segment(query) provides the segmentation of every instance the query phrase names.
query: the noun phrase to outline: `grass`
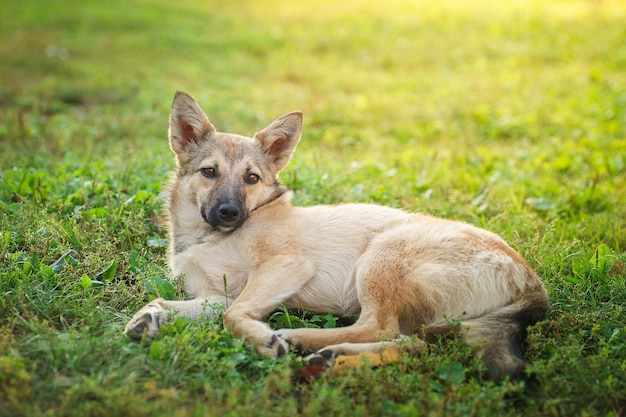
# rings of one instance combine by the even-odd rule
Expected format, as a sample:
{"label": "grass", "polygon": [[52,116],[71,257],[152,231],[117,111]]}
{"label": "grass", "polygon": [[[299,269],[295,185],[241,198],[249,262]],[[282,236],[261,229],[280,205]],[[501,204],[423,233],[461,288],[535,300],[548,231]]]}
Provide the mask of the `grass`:
{"label": "grass", "polygon": [[[626,53],[625,10],[619,1],[492,2],[356,1],[242,2],[88,1],[47,2],[26,0],[0,3],[0,367],[0,416],[289,415],[547,415],[616,416],[626,414],[626,93]],[[159,191],[174,163],[165,135],[171,98],[177,88],[194,95],[220,130],[251,134],[281,114],[299,108],[305,113],[305,135],[282,179],[295,191],[295,202],[304,205],[350,201],[373,202],[465,220],[501,234],[528,259],[545,280],[553,305],[546,320],[531,329],[524,350],[537,382],[494,385],[484,379],[483,366],[459,340],[440,341],[425,354],[388,367],[327,375],[311,384],[294,381],[300,363],[296,355],[278,361],[261,357],[221,328],[221,323],[176,321],[152,345],[132,343],[121,337],[121,328],[136,310],[154,296],[183,297],[166,270],[166,233],[162,230]],[[280,311],[271,318],[276,325],[340,325],[335,318]]]}

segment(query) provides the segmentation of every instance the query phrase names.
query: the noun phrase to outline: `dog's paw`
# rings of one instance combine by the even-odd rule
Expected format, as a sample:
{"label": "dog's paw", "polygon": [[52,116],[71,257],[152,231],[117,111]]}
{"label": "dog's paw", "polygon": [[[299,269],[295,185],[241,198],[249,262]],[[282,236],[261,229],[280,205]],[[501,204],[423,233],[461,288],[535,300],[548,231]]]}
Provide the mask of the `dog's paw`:
{"label": "dog's paw", "polygon": [[324,349],[309,355],[304,360],[310,365],[320,366],[326,369],[330,369],[334,367],[338,356],[336,352],[330,349]]}
{"label": "dog's paw", "polygon": [[265,353],[271,356],[277,357],[281,357],[285,355],[289,351],[290,347],[290,343],[281,335],[274,332],[270,338],[270,339],[265,347],[267,349]]}
{"label": "dog's paw", "polygon": [[156,299],[148,304],[138,311],[124,328],[124,334],[129,338],[135,340],[141,340],[142,338],[151,339],[155,337],[162,324],[167,320],[167,310],[160,304],[161,299]]}
{"label": "dog's paw", "polygon": [[334,350],[329,348],[325,348],[305,357],[304,360],[305,366],[304,366],[296,372],[296,380],[308,383],[312,383],[312,382],[328,372],[332,372],[336,370],[338,364],[342,362],[342,359],[347,357],[339,354]]}
{"label": "dog's paw", "polygon": [[365,351],[354,354],[348,354],[340,349],[326,348],[308,356],[306,360],[309,365],[323,366],[326,369],[335,372],[340,372],[349,369],[355,369],[364,366],[373,368],[400,361],[401,357],[400,351],[393,349],[388,349],[378,352]]}

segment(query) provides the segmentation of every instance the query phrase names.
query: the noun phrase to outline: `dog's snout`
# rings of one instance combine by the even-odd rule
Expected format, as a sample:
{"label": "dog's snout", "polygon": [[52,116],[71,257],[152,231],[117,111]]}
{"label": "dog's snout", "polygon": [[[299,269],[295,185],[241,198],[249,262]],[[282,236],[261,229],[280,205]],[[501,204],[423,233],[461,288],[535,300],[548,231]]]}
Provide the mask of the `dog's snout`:
{"label": "dog's snout", "polygon": [[232,223],[237,221],[241,213],[239,208],[234,204],[229,203],[225,203],[218,206],[218,213],[219,219],[223,222],[228,223]]}
{"label": "dog's snout", "polygon": [[221,202],[208,209],[205,205],[202,209],[202,216],[214,229],[226,232],[235,230],[242,225],[246,219],[247,216],[242,205],[231,202]]}

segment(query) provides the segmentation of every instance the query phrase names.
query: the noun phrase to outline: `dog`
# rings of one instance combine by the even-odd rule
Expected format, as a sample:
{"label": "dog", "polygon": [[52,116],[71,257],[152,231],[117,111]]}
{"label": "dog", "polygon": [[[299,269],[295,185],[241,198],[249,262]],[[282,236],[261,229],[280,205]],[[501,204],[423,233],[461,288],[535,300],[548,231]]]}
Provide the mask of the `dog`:
{"label": "dog", "polygon": [[[123,332],[132,339],[153,338],[164,322],[178,316],[216,318],[223,310],[223,325],[262,354],[278,357],[293,349],[312,353],[307,359],[311,365],[332,367],[338,357],[408,350],[415,353],[427,346],[428,336],[460,327],[460,334],[484,361],[491,380],[524,378],[526,364],[517,345],[524,339],[527,327],[544,318],[550,303],[541,279],[526,261],[497,235],[465,223],[369,204],[299,207],[291,205],[292,194],[279,179],[279,172],[287,165],[299,141],[302,129],[302,112],[287,113],[250,137],[218,132],[197,103],[187,93],[176,92],[169,117],[169,144],[175,155],[176,168],[165,190],[169,237],[169,264],[174,275],[182,276],[188,300],[171,301],[157,298],[136,312]],[[273,330],[265,321],[279,307],[359,318],[348,327],[325,329],[306,328]]]}

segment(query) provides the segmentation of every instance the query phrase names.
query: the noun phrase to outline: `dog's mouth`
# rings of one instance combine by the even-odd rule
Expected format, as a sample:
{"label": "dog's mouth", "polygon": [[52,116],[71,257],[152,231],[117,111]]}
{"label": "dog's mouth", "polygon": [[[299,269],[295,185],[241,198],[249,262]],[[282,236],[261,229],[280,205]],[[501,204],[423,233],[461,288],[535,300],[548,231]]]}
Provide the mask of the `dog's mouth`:
{"label": "dog's mouth", "polygon": [[211,207],[207,207],[203,206],[201,210],[201,214],[203,218],[214,230],[226,233],[230,233],[240,227],[245,222],[247,215],[244,207],[239,204],[228,202],[220,202]]}

